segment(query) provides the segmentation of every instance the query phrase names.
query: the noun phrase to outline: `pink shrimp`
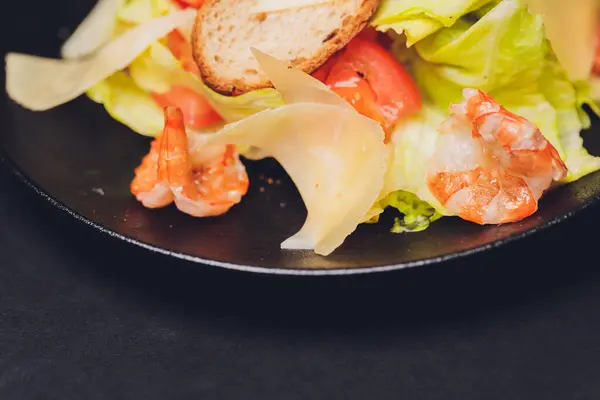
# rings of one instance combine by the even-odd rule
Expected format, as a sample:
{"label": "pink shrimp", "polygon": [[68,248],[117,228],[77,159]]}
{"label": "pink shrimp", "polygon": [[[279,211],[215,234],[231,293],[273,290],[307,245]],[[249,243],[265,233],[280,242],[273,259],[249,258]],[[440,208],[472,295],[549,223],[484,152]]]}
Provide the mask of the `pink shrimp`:
{"label": "pink shrimp", "polygon": [[442,137],[440,144],[432,158],[428,178],[428,187],[437,200],[451,213],[469,221],[481,224],[501,224],[522,220],[538,210],[538,201],[544,192],[552,183],[565,177],[568,171],[554,146],[547,140],[536,126],[525,119],[508,111],[487,94],[479,90],[464,89],[465,102],[451,107],[452,114],[441,127]]}
{"label": "pink shrimp", "polygon": [[207,154],[190,154],[189,147],[181,110],[173,107],[166,107],[164,112],[165,116],[165,127],[162,134],[152,142],[150,151],[135,170],[135,176],[130,186],[131,192],[145,207],[152,208],[164,207],[174,202],[177,208],[183,212],[198,217],[216,216],[226,213],[231,207],[240,202],[248,190],[249,182],[244,165],[240,160],[234,145],[228,145],[214,157],[214,148],[207,148]]}

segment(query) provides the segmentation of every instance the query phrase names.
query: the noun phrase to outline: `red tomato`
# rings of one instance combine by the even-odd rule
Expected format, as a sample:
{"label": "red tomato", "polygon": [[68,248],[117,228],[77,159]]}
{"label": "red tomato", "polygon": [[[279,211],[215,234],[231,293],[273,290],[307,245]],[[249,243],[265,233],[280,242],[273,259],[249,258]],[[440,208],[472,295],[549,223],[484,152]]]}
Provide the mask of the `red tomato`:
{"label": "red tomato", "polygon": [[358,38],[368,40],[376,42],[378,40],[379,36],[379,35],[376,29],[372,27],[368,26],[367,26],[355,37]]}
{"label": "red tomato", "polygon": [[174,2],[182,8],[192,7],[193,8],[199,8],[203,5],[205,0],[173,0]]}
{"label": "red tomato", "polygon": [[153,100],[162,108],[172,106],[180,108],[183,114],[186,126],[197,128],[204,127],[222,121],[220,115],[214,110],[203,96],[191,89],[181,86],[173,86],[169,92],[163,93],[152,93]]}
{"label": "red tomato", "polygon": [[[336,53],[327,60],[328,61],[312,73],[312,76],[321,81],[321,82],[325,82],[338,57],[338,53]],[[379,33],[373,28],[368,26],[362,30],[356,37],[376,42],[379,38]]]}
{"label": "red tomato", "polygon": [[329,74],[331,70],[335,64],[338,57],[338,56],[339,55],[335,54],[329,58],[326,62],[325,64],[324,64],[312,73],[312,76],[324,83],[329,75]]}
{"label": "red tomato", "polygon": [[358,112],[378,122],[386,128],[386,122],[377,102],[377,95],[366,80],[357,75],[356,71],[347,69],[338,71],[335,77],[335,82],[329,83],[329,87],[340,96],[350,103]]}
{"label": "red tomato", "polygon": [[356,108],[358,112],[379,121],[387,132],[401,118],[419,111],[422,105],[420,93],[412,78],[399,62],[378,43],[360,38],[355,38],[342,50],[328,74],[325,83],[334,91],[344,98]]}
{"label": "red tomato", "polygon": [[175,58],[177,58],[181,63],[183,68],[187,71],[199,76],[199,69],[194,59],[191,45],[178,30],[172,30],[167,36],[167,46]]}
{"label": "red tomato", "polygon": [[597,39],[596,48],[596,54],[593,69],[593,73],[596,75],[600,75],[600,24],[597,29],[597,36],[596,41]]}

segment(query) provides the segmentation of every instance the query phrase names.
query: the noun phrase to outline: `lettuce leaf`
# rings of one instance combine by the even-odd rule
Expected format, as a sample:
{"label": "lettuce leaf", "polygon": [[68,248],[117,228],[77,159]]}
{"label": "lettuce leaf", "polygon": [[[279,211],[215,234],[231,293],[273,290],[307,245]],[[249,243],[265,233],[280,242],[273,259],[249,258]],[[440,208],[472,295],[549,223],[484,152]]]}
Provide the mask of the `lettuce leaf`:
{"label": "lettuce leaf", "polygon": [[405,33],[407,40],[407,45],[410,46],[445,27],[450,27],[461,17],[489,3],[492,0],[383,0],[370,24],[380,31],[392,30],[400,34]]}
{"label": "lettuce leaf", "polygon": [[404,214],[404,218],[396,222],[394,232],[420,231],[427,228],[429,224],[444,215],[448,215],[444,208],[433,195],[427,186],[427,171],[430,158],[434,153],[441,137],[439,129],[447,113],[425,99],[422,110],[416,114],[404,119],[394,128],[390,145],[392,153],[383,189],[378,200],[373,206],[362,222],[378,222],[380,214],[389,206],[394,207]]}
{"label": "lettuce leaf", "polygon": [[139,88],[126,73],[119,71],[111,76],[107,79],[98,83],[88,90],[87,95],[94,101],[103,105],[111,117],[120,122],[139,134],[147,136],[154,137],[161,133],[164,125],[164,120],[163,111],[153,100],[149,93]]}
{"label": "lettuce leaf", "polygon": [[509,110],[523,116],[538,126],[547,139],[555,146],[569,169],[569,174],[564,181],[574,180],[599,168],[598,160],[587,153],[582,144],[579,132],[589,124],[589,119],[580,107],[584,103],[589,103],[589,88],[585,83],[569,81],[564,69],[559,63],[545,34],[542,16],[530,14],[524,2],[517,0],[502,0],[479,14],[480,19],[474,21],[468,18],[462,18],[451,27],[443,29],[416,44],[415,48],[418,56],[410,59],[416,80],[424,92],[441,108],[447,109],[451,103],[460,103],[462,88],[469,87],[487,91]]}
{"label": "lettuce leaf", "polygon": [[[442,107],[461,101],[462,89],[467,87],[483,89],[493,95],[498,89],[517,88],[536,82],[543,72],[546,50],[542,19],[528,13],[525,7],[517,0],[506,0],[501,2],[476,22],[463,18],[451,27],[442,30],[417,44],[416,49],[419,56],[414,66],[416,78],[430,96]],[[436,90],[437,84],[442,84],[442,90]]]}
{"label": "lettuce leaf", "polygon": [[390,206],[396,209],[403,214],[402,219],[396,218],[391,231],[394,233],[413,232],[419,232],[429,228],[429,225],[443,216],[433,207],[426,202],[422,201],[415,195],[409,192],[400,190],[392,193],[383,200],[381,202],[384,207]]}
{"label": "lettuce leaf", "polygon": [[556,127],[562,150],[564,154],[563,158],[569,170],[564,182],[574,181],[585,175],[600,169],[600,158],[590,155],[584,147],[580,131],[591,127],[591,120],[582,107],[585,103],[591,107],[592,111],[599,114],[598,108],[591,98],[591,87],[585,82],[579,82],[572,84],[567,78],[566,73],[555,58],[548,60],[543,74],[540,80],[540,86],[543,93],[556,112]]}
{"label": "lettuce leaf", "polygon": [[393,152],[390,168],[386,177],[384,191],[386,195],[395,191],[402,190],[413,193],[423,200],[434,206],[438,211],[443,212],[443,208],[429,190],[426,183],[428,161],[435,151],[441,136],[439,129],[442,123],[448,114],[434,105],[425,100],[420,112],[401,121],[394,129],[392,134],[391,145]]}
{"label": "lettuce leaf", "polygon": [[432,223],[444,216],[428,203],[418,198],[415,194],[403,190],[399,190],[389,194],[385,197],[377,202],[371,209],[369,214],[370,218],[362,223],[380,223],[379,216],[387,207],[393,207],[403,214],[402,218],[395,218],[394,223],[390,231],[393,233],[416,232],[420,232],[426,230]]}

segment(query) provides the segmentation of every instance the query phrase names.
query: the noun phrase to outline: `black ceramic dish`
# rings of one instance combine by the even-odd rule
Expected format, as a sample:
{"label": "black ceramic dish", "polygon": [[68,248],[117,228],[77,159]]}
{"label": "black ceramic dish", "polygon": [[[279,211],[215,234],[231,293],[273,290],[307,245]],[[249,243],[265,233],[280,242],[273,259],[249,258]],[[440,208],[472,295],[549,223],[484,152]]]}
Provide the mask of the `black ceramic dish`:
{"label": "black ceramic dish", "polygon": [[[425,232],[399,235],[390,233],[391,220],[381,224],[360,226],[337,251],[327,258],[308,251],[283,251],[279,249],[280,243],[300,228],[305,218],[305,211],[298,193],[285,173],[274,161],[268,160],[247,164],[251,181],[250,191],[243,201],[224,216],[208,219],[194,219],[171,208],[155,211],[145,209],[129,194],[129,184],[135,167],[148,148],[148,139],[137,135],[108,116],[102,107],[83,97],[57,109],[41,113],[32,113],[7,100],[3,103],[1,143],[6,164],[38,193],[72,216],[109,235],[155,251],[201,263],[250,271],[285,274],[347,274],[390,270],[439,262],[493,248],[557,223],[600,198],[600,173],[596,173],[547,194],[540,203],[540,210],[533,216],[520,223],[482,227],[453,218],[441,219]],[[14,30],[10,37],[9,50],[56,57],[61,41],[82,19],[93,5],[92,1],[82,3],[63,0],[51,3],[38,1],[36,17],[27,13],[31,6],[21,2],[19,12],[3,25]],[[585,134],[587,147],[594,153],[600,153],[600,132],[593,130]],[[38,31],[20,28],[27,18],[29,26],[39,27]]]}

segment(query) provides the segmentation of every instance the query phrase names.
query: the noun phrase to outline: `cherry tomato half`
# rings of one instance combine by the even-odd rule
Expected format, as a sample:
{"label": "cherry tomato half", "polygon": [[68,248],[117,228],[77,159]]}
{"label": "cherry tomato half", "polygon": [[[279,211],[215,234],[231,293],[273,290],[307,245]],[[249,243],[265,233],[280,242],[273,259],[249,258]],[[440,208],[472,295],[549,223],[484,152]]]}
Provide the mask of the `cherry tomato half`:
{"label": "cherry tomato half", "polygon": [[333,55],[325,62],[327,63],[324,64],[312,73],[312,76],[317,79],[324,83],[325,83],[329,74],[336,62],[339,56],[337,53]]}
{"label": "cherry tomato half", "polygon": [[152,93],[153,100],[162,108],[169,106],[179,107],[183,113],[185,125],[196,128],[206,127],[223,120],[218,113],[214,110],[203,96],[189,88],[181,86],[173,86],[169,92],[163,93]]}
{"label": "cherry tomato half", "polygon": [[[312,76],[321,81],[321,82],[325,82],[331,70],[339,57],[339,53],[336,53],[329,58],[324,64],[312,73]],[[379,33],[373,28],[368,26],[362,30],[356,37],[375,42],[379,40]]]}
{"label": "cherry tomato half", "polygon": [[369,26],[367,26],[355,37],[358,38],[368,40],[375,42],[379,39],[379,35],[378,31],[374,28]]}
{"label": "cherry tomato half", "polygon": [[388,127],[382,111],[377,103],[377,95],[368,82],[363,78],[357,75],[356,71],[349,69],[342,70],[338,69],[335,76],[335,81],[328,80],[330,88],[340,96],[350,103],[358,112],[380,123],[386,130]]}
{"label": "cherry tomato half", "polygon": [[328,73],[325,83],[334,91],[344,98],[362,114],[379,121],[387,132],[399,120],[403,117],[415,113],[421,109],[421,96],[418,88],[409,74],[400,63],[378,43],[360,38],[355,38],[341,52]]}

